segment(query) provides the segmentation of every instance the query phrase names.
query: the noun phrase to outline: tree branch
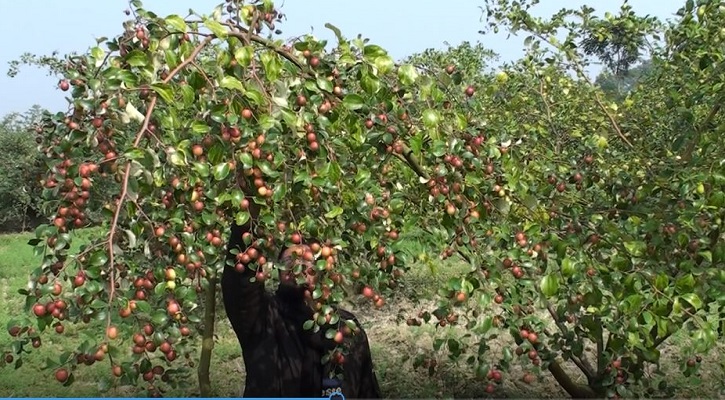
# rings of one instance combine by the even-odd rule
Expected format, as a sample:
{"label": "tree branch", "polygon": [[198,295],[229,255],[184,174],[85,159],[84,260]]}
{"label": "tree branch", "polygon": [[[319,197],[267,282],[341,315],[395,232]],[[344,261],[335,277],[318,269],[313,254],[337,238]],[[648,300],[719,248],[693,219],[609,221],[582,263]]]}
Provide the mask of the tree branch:
{"label": "tree branch", "polygon": [[228,35],[236,38],[246,43],[249,40],[264,46],[276,52],[295,65],[301,70],[305,71],[305,66],[293,55],[287,51],[281,49],[271,41],[253,34],[249,35],[249,30],[238,26],[234,27],[239,30],[239,32],[233,31],[228,32]]}
{"label": "tree branch", "polygon": [[[594,370],[587,360],[579,357],[572,354],[571,359],[584,374],[590,382],[594,377]],[[547,301],[547,309],[554,320],[554,321],[561,332],[566,335],[568,332],[568,330],[558,317],[556,311],[551,303]]]}
{"label": "tree branch", "polygon": [[555,360],[548,364],[548,369],[563,389],[574,399],[593,398],[600,398],[590,387],[578,384],[572,380],[567,373],[561,366],[557,360]]}
{"label": "tree branch", "polygon": [[[226,25],[235,30],[228,32],[228,35],[236,38],[245,43],[254,42],[266,47],[274,51],[286,59],[291,62],[303,72],[309,72],[298,58],[289,52],[277,46],[271,41],[254,34],[248,29],[235,25],[227,23]],[[404,150],[402,155],[404,159],[410,166],[417,175],[425,179],[429,179],[429,175],[422,169],[418,161],[412,152],[412,150],[406,146],[404,146]],[[194,54],[192,54],[193,59]]]}
{"label": "tree branch", "polygon": [[601,319],[597,318],[600,328],[598,332],[596,340],[597,350],[597,368],[596,372],[600,376],[606,367],[604,357],[604,330],[601,326]]}
{"label": "tree branch", "polygon": [[[613,128],[621,139],[631,148],[635,147],[624,134],[611,113],[607,109],[599,97],[599,93],[595,92],[594,95],[595,101],[601,110],[606,114]],[[594,84],[584,71],[580,63],[572,60],[572,64],[576,70],[579,76],[581,76],[590,86],[594,86]],[[561,48],[554,43],[552,43],[550,39],[545,37],[539,33],[535,33],[535,36],[555,47],[559,49]]]}
{"label": "tree branch", "polygon": [[694,149],[699,140],[702,133],[712,122],[721,109],[721,103],[722,102],[718,101],[701,125],[696,131],[693,138],[688,145],[682,158],[683,160],[687,162],[691,160]]}

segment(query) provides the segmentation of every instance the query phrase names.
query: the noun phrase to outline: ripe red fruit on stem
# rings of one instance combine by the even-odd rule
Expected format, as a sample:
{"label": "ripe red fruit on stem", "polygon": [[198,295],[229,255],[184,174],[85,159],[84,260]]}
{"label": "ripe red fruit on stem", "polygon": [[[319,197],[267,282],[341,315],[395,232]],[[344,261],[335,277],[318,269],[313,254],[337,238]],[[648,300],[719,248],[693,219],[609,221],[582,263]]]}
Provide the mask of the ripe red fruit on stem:
{"label": "ripe red fruit on stem", "polygon": [[69,377],[69,373],[67,369],[63,368],[61,368],[55,371],[55,377],[57,381],[62,383],[66,382]]}
{"label": "ripe red fruit on stem", "polygon": [[46,315],[47,311],[46,307],[44,305],[40,304],[35,304],[33,307],[33,311],[36,316],[38,317],[42,317]]}

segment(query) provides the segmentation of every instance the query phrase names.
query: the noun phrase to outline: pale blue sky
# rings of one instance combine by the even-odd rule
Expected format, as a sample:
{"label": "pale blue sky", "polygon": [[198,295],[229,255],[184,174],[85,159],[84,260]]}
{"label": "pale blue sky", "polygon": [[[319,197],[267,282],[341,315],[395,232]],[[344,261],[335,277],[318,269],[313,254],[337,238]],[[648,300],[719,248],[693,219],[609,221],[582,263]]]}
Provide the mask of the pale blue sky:
{"label": "pale blue sky", "polygon": [[[399,59],[427,48],[443,48],[445,42],[455,45],[463,41],[480,42],[501,55],[502,61],[513,61],[522,55],[522,40],[517,38],[506,39],[505,35],[483,36],[477,33],[483,26],[479,7],[484,2],[473,0],[448,0],[445,4],[428,0],[377,0],[355,1],[331,0],[285,0],[276,2],[287,15],[287,21],[280,26],[284,38],[297,36],[312,31],[318,37],[334,40],[331,32],[323,26],[329,22],[341,29],[345,37],[352,38],[359,33],[387,49],[394,58]],[[123,12],[127,7],[127,2],[122,0],[1,0],[0,8],[7,21],[0,25],[0,116],[13,111],[22,112],[37,104],[55,111],[66,109],[65,93],[56,90],[57,78],[48,76],[44,70],[25,68],[15,79],[6,76],[8,62],[19,57],[22,53],[49,54],[55,50],[62,52],[83,51],[95,44],[94,38],[104,36],[111,37],[122,31],[121,23],[127,18]],[[185,16],[190,6],[200,13],[209,13],[222,0],[145,0],[144,6],[160,15],[177,14]],[[538,15],[550,15],[564,7],[578,7],[584,4],[594,7],[600,14],[606,11],[616,12],[621,4],[620,0],[542,0],[535,10]],[[685,0],[629,0],[636,13],[653,15],[669,20]]]}

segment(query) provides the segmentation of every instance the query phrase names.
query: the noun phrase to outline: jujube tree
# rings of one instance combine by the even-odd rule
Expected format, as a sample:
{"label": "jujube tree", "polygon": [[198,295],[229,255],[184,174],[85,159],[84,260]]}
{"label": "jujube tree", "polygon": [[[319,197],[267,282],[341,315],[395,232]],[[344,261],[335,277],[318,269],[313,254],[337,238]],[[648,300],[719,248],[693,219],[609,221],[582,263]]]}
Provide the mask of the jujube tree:
{"label": "jujube tree", "polygon": [[[471,265],[470,271],[440,287],[437,308],[409,317],[408,324],[464,325],[471,340],[435,340],[436,349],[446,345],[453,360],[464,355],[493,393],[515,361],[525,366],[521,379],[530,384],[542,369],[548,369],[573,397],[626,396],[635,388],[662,390],[662,381],[644,376],[645,364],[658,362],[658,346],[688,322],[700,353],[716,342],[724,252],[721,237],[724,174],[714,161],[723,151],[715,140],[718,118],[717,91],[705,83],[719,73],[714,60],[700,69],[708,76],[664,73],[671,67],[681,71],[718,30],[722,9],[706,3],[697,23],[688,20],[668,30],[668,42],[652,60],[670,80],[646,80],[655,90],[635,91],[620,105],[606,104],[601,91],[584,77],[576,40],[593,27],[590,10],[557,14],[551,21],[533,20],[523,5],[503,1],[486,3],[493,23],[530,30],[532,48],[525,58],[492,75],[463,64],[421,69],[410,63],[398,64],[380,47],[359,38],[348,40],[332,25],[339,44],[328,52],[325,43],[307,35],[289,43],[273,39],[280,15],[270,3],[226,2],[209,15],[159,17],[134,2],[133,17],[121,35],[66,61],[58,88],[71,93],[70,111],[49,117],[41,133],[48,171],[44,196],[53,223],[40,227],[31,243],[44,261],[33,273],[35,288],[21,291],[37,323],[22,317],[10,325],[16,355],[41,344],[39,332],[51,326],[60,334],[64,323],[101,322],[106,332],[52,362],[58,380],[70,385],[75,368],[109,358],[112,373],[126,383],[148,380],[158,395],[157,378],[174,383],[173,375],[187,371],[177,360],[203,337],[199,373],[202,395],[210,393],[208,373],[213,336],[217,275],[223,267],[225,235],[231,222],[252,223],[253,229],[244,239],[252,247],[236,257],[234,269],[256,269],[255,280],[275,280],[275,258],[280,245],[316,238],[322,242],[304,257],[317,260],[310,291],[318,312],[305,328],[324,330],[331,341],[355,333],[331,308],[351,295],[363,295],[379,308],[416,260],[401,247],[400,236],[418,230],[442,258],[459,257]],[[69,252],[73,229],[88,223],[84,207],[102,180],[116,182],[118,191],[99,220],[104,235],[76,252]],[[688,113],[659,120],[652,112],[668,113],[674,100],[668,88],[693,82],[686,93],[693,106]],[[507,331],[516,343],[491,358],[488,342]],[[623,13],[616,22],[638,24],[628,31],[650,33],[653,22]],[[585,374],[586,384],[575,383],[561,365],[570,360]],[[563,43],[549,36],[562,26],[571,32]],[[345,350],[341,345],[324,358],[340,363]],[[703,37],[694,48],[687,30]],[[592,345],[596,352],[593,360],[584,353]],[[687,132],[671,144],[676,129]],[[698,14],[688,5],[682,15]],[[555,47],[544,52],[543,41]]]}

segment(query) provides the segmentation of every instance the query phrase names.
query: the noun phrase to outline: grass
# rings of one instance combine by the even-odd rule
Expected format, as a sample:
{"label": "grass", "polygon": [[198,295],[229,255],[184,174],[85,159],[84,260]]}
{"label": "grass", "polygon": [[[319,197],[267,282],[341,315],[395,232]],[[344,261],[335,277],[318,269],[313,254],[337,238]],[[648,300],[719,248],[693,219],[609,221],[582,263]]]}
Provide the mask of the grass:
{"label": "grass", "polygon": [[[424,304],[432,304],[429,288],[435,287],[434,281],[439,282],[462,273],[465,267],[459,264],[443,263],[435,275],[426,267],[416,267],[406,277],[405,285],[383,310],[372,310],[364,303],[352,303],[349,308],[358,315],[369,336],[378,377],[385,397],[392,398],[478,398],[487,397],[484,391],[486,384],[475,376],[472,369],[463,362],[456,364],[447,360],[446,349],[432,353],[433,338],[453,334],[463,334],[462,328],[437,330],[431,326],[409,327],[404,324],[404,318],[418,312]],[[110,363],[106,361],[78,369],[74,386],[64,387],[54,381],[51,371],[42,369],[47,355],[54,356],[68,349],[74,348],[82,338],[79,331],[68,325],[63,335],[44,334],[42,351],[35,351],[25,357],[25,364],[18,371],[7,365],[0,372],[0,397],[125,397],[144,396],[145,392],[129,387],[117,387],[103,393],[99,389],[99,383],[109,376]],[[24,234],[0,235],[0,328],[0,349],[6,349],[11,339],[4,328],[10,319],[22,313],[23,301],[17,290],[26,286],[28,273],[36,267],[38,260],[26,244],[31,235]],[[705,356],[699,383],[688,380],[678,371],[678,349],[688,345],[687,338],[674,336],[663,349],[663,367],[668,373],[669,383],[677,388],[677,397],[690,398],[722,398],[725,381],[724,348]],[[244,379],[244,369],[238,344],[226,319],[221,317],[216,327],[218,340],[215,344],[211,377],[216,397],[239,397]],[[568,397],[548,373],[544,373],[533,385],[527,385],[516,379],[507,379],[495,395],[501,398],[559,398]],[[414,370],[409,359],[424,352],[437,359],[440,368],[431,376],[424,370]],[[490,344],[494,355],[510,342],[510,338],[501,336]],[[194,385],[191,393],[180,389],[167,392],[166,396],[182,397],[197,396]],[[81,233],[81,239],[89,237],[96,231],[88,230]],[[420,244],[411,242],[408,248],[415,253]],[[421,297],[421,305],[410,301],[410,297]],[[84,329],[102,331],[102,327],[91,326]]]}

